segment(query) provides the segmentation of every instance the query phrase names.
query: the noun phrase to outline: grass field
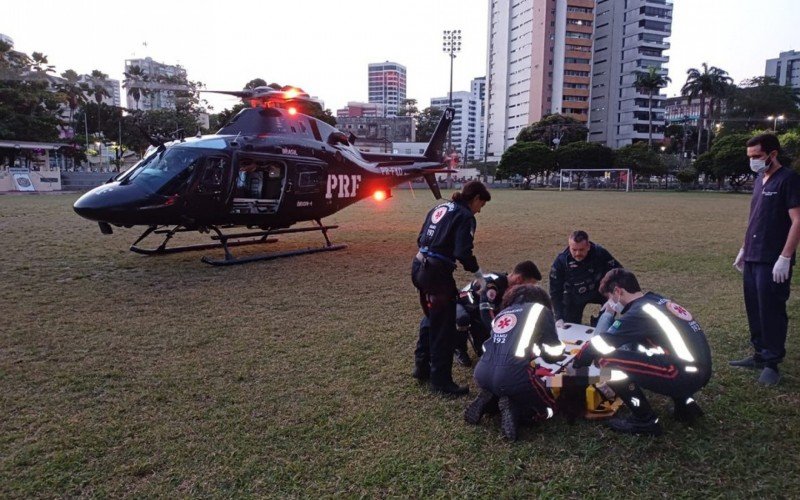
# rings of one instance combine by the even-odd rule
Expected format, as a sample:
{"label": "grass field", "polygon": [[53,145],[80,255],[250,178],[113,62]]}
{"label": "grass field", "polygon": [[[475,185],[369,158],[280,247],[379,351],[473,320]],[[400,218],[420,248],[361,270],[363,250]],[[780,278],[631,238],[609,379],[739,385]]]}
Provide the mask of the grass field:
{"label": "grass field", "polygon": [[[282,497],[352,496],[699,497],[799,497],[800,395],[799,292],[795,287],[789,304],[790,332],[781,386],[767,390],[757,385],[755,372],[729,369],[727,359],[746,354],[748,337],[739,274],[731,267],[744,231],[750,197],[731,194],[498,191],[479,217],[475,251],[484,270],[505,270],[530,257],[546,272],[570,231],[581,227],[639,276],[642,286],[672,297],[696,316],[710,338],[715,366],[713,379],[697,398],[707,416],[691,429],[668,418],[665,398],[651,398],[666,427],[663,438],[645,439],[613,434],[600,424],[582,421],[572,425],[559,418],[523,432],[521,442],[511,445],[502,440],[496,420],[472,428],[462,422],[467,399],[445,400],[431,395],[410,377],[419,310],[408,274],[418,229],[433,200],[429,192],[399,191],[381,206],[367,200],[327,220],[341,225],[333,240],[350,245],[343,251],[217,269],[199,262],[203,251],[155,258],[127,252],[138,231],[118,230],[110,238],[70,210],[76,196],[0,196],[0,231],[4,258],[0,270],[0,497],[109,496],[259,496]],[[318,235],[296,235],[293,245],[317,244]],[[456,367],[456,381],[471,383],[471,370]],[[456,280],[466,282],[471,275],[459,269]],[[272,247],[288,245],[289,237]]]}

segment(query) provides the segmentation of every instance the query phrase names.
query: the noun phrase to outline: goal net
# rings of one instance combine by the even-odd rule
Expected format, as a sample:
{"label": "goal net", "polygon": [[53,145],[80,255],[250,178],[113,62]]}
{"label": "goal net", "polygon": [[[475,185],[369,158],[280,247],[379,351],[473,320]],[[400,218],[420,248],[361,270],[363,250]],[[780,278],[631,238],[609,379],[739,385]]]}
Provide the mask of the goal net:
{"label": "goal net", "polygon": [[566,190],[609,190],[630,191],[632,187],[631,169],[618,169],[612,168],[603,170],[595,169],[560,169],[559,174],[558,185],[559,191]]}

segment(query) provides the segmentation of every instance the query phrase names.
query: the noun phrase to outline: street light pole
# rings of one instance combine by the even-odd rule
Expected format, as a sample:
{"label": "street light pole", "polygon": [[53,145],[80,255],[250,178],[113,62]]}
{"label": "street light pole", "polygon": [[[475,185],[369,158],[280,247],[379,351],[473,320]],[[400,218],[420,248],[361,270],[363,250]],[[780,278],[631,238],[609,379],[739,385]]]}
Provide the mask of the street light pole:
{"label": "street light pole", "polygon": [[771,115],[767,117],[768,120],[772,120],[773,122],[773,132],[776,133],[777,131],[777,121],[780,120],[784,120],[786,116],[782,115]]}

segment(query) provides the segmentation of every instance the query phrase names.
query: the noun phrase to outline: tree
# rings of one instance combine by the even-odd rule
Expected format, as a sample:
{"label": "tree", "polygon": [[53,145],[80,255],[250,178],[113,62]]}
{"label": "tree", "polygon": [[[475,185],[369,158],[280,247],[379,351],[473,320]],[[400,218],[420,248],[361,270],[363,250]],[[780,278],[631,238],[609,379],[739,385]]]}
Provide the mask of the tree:
{"label": "tree", "polygon": [[133,65],[128,71],[124,73],[125,78],[123,82],[123,86],[127,91],[127,95],[134,99],[136,106],[136,110],[138,110],[141,97],[150,95],[150,90],[146,87],[149,80],[149,76],[139,65]]}
{"label": "tree", "polygon": [[[706,99],[711,99],[711,107],[713,108],[714,102],[729,92],[728,88],[732,83],[733,79],[729,77],[727,72],[719,68],[713,66],[709,67],[706,63],[702,63],[702,71],[695,68],[690,68],[687,72],[687,79],[681,90],[682,95],[688,97],[689,104],[694,99],[699,97],[700,101],[700,115],[698,121],[699,130],[706,130],[705,115],[705,105]],[[698,134],[697,149],[696,149],[698,156],[700,153],[702,134]]]}
{"label": "tree", "polygon": [[409,116],[413,118],[417,117],[419,115],[419,111],[417,107],[417,99],[404,99],[400,105],[396,116]]}
{"label": "tree", "polygon": [[585,141],[588,134],[588,130],[583,122],[569,116],[558,114],[551,114],[545,116],[539,121],[525,127],[517,134],[516,142],[530,142],[537,141],[543,143],[549,147],[555,146],[558,147],[571,143]]}
{"label": "tree", "polygon": [[752,176],[752,172],[749,166],[749,160],[746,154],[746,142],[752,137],[748,134],[730,134],[716,140],[710,150],[712,157],[712,170],[715,176],[719,181],[728,177],[730,186],[737,192],[743,184]]}
{"label": "tree", "polygon": [[75,129],[74,115],[78,107],[86,103],[86,88],[79,81],[80,77],[74,70],[69,69],[61,74],[63,81],[57,85],[58,92],[63,100],[67,105],[70,110],[70,126]]}
{"label": "tree", "polygon": [[621,147],[617,150],[614,157],[614,166],[617,168],[630,168],[635,175],[646,177],[667,175],[667,168],[661,156],[655,152],[642,142]]}
{"label": "tree", "polygon": [[[558,148],[555,152],[557,167],[561,169],[590,169],[601,170],[612,167],[614,158],[614,151],[611,149],[599,143],[588,142],[574,142]],[[576,173],[579,189],[583,173]]]}
{"label": "tree", "polygon": [[443,113],[443,109],[432,107],[427,107],[419,115],[417,119],[416,136],[416,140],[420,142],[426,142],[430,141],[434,131],[440,120]]}
{"label": "tree", "polygon": [[267,85],[266,81],[260,78],[256,78],[252,80],[245,84],[244,89],[254,89],[258,87],[266,87]]}
{"label": "tree", "polygon": [[744,81],[732,91],[727,107],[726,118],[732,119],[726,122],[725,126],[733,131],[742,132],[750,131],[754,128],[772,127],[774,122],[766,118],[770,116],[784,115],[787,120],[797,120],[800,116],[798,109],[800,99],[791,87],[779,85],[775,79],[770,77],[756,77]]}
{"label": "tree", "polygon": [[497,177],[502,179],[518,175],[525,177],[542,174],[555,170],[555,153],[549,148],[543,144],[538,142],[517,142],[506,150],[503,154],[497,168]]}
{"label": "tree", "polygon": [[658,93],[660,89],[667,86],[672,81],[669,77],[660,74],[656,67],[650,67],[647,72],[637,72],[635,85],[638,90],[648,94],[648,147],[652,150],[652,124],[653,120],[652,109],[652,98],[654,93]]}

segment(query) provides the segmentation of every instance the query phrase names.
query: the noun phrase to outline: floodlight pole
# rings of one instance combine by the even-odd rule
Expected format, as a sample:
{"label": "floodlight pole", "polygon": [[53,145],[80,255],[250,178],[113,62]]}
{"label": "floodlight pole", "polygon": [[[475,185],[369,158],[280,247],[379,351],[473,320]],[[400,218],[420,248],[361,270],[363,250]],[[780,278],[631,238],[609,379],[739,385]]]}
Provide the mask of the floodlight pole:
{"label": "floodlight pole", "polygon": [[[448,100],[450,109],[452,108],[453,102],[452,94],[453,90],[453,66],[456,55],[461,49],[461,29],[457,30],[443,30],[443,52],[449,55],[450,59],[450,76]],[[452,147],[452,127],[448,127],[448,142],[447,151],[448,159],[451,160],[450,156],[453,154]],[[448,171],[447,178],[448,189],[451,187],[451,175]]]}

